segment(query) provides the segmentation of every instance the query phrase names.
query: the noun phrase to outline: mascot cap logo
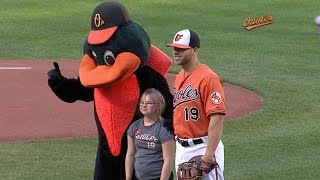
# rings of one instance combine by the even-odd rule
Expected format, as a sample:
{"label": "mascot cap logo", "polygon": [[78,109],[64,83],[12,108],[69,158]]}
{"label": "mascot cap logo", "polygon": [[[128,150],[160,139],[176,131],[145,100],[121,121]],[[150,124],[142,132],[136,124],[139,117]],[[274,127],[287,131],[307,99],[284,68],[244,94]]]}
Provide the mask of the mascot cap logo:
{"label": "mascot cap logo", "polygon": [[91,21],[91,30],[88,36],[88,43],[91,44],[100,44],[107,41],[114,33],[117,30],[118,26],[122,25],[129,21],[130,19],[127,9],[121,4],[118,2],[109,1],[111,2],[104,2],[98,5],[94,10],[92,14]]}
{"label": "mascot cap logo", "polygon": [[180,48],[184,49],[195,48],[200,48],[200,40],[197,34],[191,30],[187,29],[183,30],[182,30],[176,33],[173,39],[173,43],[171,44],[167,44],[167,46]]}

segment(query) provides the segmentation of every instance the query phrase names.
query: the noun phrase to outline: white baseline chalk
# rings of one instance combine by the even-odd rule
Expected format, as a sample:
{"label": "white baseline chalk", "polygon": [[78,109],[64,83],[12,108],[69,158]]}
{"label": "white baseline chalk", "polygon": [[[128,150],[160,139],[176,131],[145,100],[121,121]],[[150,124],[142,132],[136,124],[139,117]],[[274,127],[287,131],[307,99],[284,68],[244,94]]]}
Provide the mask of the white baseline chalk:
{"label": "white baseline chalk", "polygon": [[32,67],[0,67],[0,70],[21,70],[32,69]]}

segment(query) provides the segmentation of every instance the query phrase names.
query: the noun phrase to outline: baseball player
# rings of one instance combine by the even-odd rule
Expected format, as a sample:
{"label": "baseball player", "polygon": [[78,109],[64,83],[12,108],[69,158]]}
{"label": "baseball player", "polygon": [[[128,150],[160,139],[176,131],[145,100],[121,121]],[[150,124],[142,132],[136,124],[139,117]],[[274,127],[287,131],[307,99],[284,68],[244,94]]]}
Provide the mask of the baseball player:
{"label": "baseball player", "polygon": [[[173,47],[173,54],[174,62],[182,67],[182,70],[177,74],[174,85],[174,102],[173,123],[176,142],[175,165],[178,179],[189,179],[195,171],[184,170],[179,167],[180,164],[200,155],[200,163],[212,164],[212,170],[199,172],[197,177],[202,177],[202,179],[219,180],[223,180],[224,160],[224,147],[221,138],[223,130],[223,117],[225,114],[225,97],[222,82],[217,74],[204,64],[200,63],[197,56],[200,48],[200,41],[198,35],[190,29],[185,29],[176,33],[173,39],[173,43],[166,46]],[[198,164],[198,170],[201,170],[202,164]]]}

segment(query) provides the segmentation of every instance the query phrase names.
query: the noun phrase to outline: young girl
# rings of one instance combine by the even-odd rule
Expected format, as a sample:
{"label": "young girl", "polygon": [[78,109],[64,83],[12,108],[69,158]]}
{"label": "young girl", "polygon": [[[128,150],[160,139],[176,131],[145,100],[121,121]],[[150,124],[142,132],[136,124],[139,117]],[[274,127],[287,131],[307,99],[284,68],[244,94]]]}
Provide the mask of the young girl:
{"label": "young girl", "polygon": [[172,164],[174,160],[174,149],[175,145],[173,136],[163,125],[163,119],[161,115],[165,108],[165,101],[163,95],[157,90],[152,88],[146,90],[142,95],[140,101],[140,111],[143,116],[142,118],[132,123],[127,132],[128,146],[125,163],[126,180],[172,180],[173,178],[171,171],[172,169]]}

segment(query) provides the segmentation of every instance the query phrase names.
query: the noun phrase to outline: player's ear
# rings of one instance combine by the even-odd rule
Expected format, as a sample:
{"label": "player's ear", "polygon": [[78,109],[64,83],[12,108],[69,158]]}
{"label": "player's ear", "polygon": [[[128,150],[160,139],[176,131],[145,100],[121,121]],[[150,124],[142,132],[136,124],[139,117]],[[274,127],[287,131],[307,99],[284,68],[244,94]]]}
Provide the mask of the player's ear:
{"label": "player's ear", "polygon": [[193,47],[194,53],[198,53],[199,49],[200,48],[195,47],[194,49]]}

